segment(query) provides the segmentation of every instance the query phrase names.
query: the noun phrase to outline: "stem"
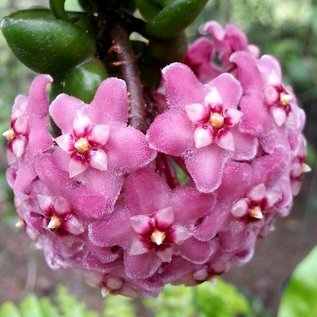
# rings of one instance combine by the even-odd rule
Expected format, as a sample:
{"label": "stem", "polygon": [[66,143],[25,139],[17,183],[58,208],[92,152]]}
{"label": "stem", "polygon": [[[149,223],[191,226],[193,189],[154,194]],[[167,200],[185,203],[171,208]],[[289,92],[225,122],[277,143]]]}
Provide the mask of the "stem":
{"label": "stem", "polygon": [[145,116],[145,108],[146,106],[143,95],[142,83],[141,82],[136,64],[134,53],[130,44],[129,39],[129,34],[121,25],[117,24],[112,27],[111,33],[111,37],[113,46],[112,50],[117,53],[119,63],[121,67],[123,77],[127,84],[130,101],[130,124],[135,128],[144,132],[146,131]]}

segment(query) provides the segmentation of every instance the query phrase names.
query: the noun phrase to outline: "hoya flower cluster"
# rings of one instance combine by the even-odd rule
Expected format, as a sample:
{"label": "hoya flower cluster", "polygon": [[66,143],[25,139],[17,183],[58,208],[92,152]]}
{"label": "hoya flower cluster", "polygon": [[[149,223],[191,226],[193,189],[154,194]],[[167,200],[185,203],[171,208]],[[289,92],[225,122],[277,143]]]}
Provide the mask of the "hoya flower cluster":
{"label": "hoya flower cluster", "polygon": [[33,80],[28,97],[18,95],[13,106],[10,129],[3,133],[8,142],[7,151],[9,166],[7,179],[15,194],[15,203],[20,219],[18,223],[44,252],[48,263],[52,268],[76,268],[86,273],[88,282],[101,289],[103,295],[115,293],[131,296],[156,296],[166,283],[196,285],[228,270],[232,264],[248,262],[253,254],[256,240],[269,232],[275,217],[287,215],[292,204],[293,196],[299,192],[303,172],[310,171],[306,163],[305,140],[302,134],[305,118],[304,112],[299,108],[291,88],[282,82],[280,65],[271,55],[260,56],[256,47],[249,45],[244,34],[232,24],[223,28],[215,22],[208,22],[205,27],[206,34],[190,46],[183,63],[173,63],[162,70],[162,85],[153,95],[154,100],[160,100],[161,110],[144,134],[128,124],[129,96],[125,81],[110,77],[100,85],[92,102],[88,104],[67,94],[60,94],[49,104],[46,89],[53,79],[47,75],[39,75]]}

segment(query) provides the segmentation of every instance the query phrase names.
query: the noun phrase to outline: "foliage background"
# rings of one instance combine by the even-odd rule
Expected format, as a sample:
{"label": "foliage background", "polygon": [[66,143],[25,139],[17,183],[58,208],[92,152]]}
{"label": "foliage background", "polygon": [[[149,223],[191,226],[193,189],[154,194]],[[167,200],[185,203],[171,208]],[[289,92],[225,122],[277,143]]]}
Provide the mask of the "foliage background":
{"label": "foliage background", "polygon": [[[230,22],[238,24],[248,34],[251,43],[258,45],[263,53],[269,53],[278,57],[283,67],[285,80],[292,85],[300,102],[307,114],[306,136],[309,142],[309,164],[315,166],[317,139],[315,124],[317,117],[317,0],[289,0],[285,1],[263,0],[210,0],[207,7],[187,33],[193,40],[198,34],[197,30],[203,22],[214,19],[224,23]],[[260,311],[263,317],[269,313],[260,307],[264,306],[275,315],[284,284],[292,270],[299,261],[317,242],[317,194],[317,173],[315,167],[312,172],[305,180],[302,193],[297,199],[291,216],[276,222],[277,230],[264,241],[259,242],[255,257],[251,262],[242,268],[234,268],[224,279],[235,283],[251,300],[253,309]],[[4,179],[4,171],[6,167],[5,150],[5,142],[1,139],[0,144],[0,290],[0,303],[4,300],[18,300],[31,290],[40,295],[52,296],[57,283],[66,280],[69,287],[79,298],[84,298],[89,305],[100,310],[101,302],[96,291],[85,288],[82,278],[77,272],[51,272],[46,266],[40,253],[27,241],[22,233],[15,232],[14,225],[16,219],[11,202],[11,195]],[[28,87],[34,74],[18,62],[10,52],[0,33],[0,131],[6,130],[9,124],[8,119],[14,98],[17,93],[27,93]],[[0,17],[18,9],[27,8],[34,5],[48,5],[48,0],[0,0]],[[68,7],[76,8],[76,0],[67,0]]]}

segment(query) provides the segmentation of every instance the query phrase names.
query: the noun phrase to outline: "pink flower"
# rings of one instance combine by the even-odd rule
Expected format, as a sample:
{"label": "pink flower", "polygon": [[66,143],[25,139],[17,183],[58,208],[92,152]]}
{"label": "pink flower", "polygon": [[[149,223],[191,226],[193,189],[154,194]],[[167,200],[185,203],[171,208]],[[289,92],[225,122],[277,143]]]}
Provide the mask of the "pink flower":
{"label": "pink flower", "polygon": [[259,52],[258,48],[253,45],[249,45],[245,34],[236,26],[231,24],[227,24],[224,29],[217,21],[211,21],[206,23],[203,29],[204,33],[208,33],[211,37],[203,36],[201,37],[190,45],[186,56],[184,60],[184,63],[191,67],[191,68],[200,80],[204,83],[206,83],[225,72],[230,72],[235,68],[230,59],[231,54],[237,51],[245,51],[250,53],[255,56],[258,56]]}
{"label": "pink flower", "polygon": [[22,192],[25,188],[36,176],[33,165],[34,159],[43,153],[52,146],[53,140],[48,131],[48,119],[46,116],[48,113],[48,98],[46,92],[47,85],[52,82],[52,78],[47,75],[39,75],[33,80],[28,97],[20,95],[16,97],[12,111],[11,122],[11,128],[2,134],[8,140],[7,153],[8,161],[11,166],[12,177],[10,183],[15,192]]}
{"label": "pink flower", "polygon": [[[258,62],[258,67],[263,77],[265,88],[264,86],[264,91],[265,101],[268,107],[275,122],[278,126],[282,126],[289,118],[293,108],[295,108],[295,97],[290,89],[282,84],[281,71],[280,66],[277,60],[273,57],[268,55],[263,55]],[[295,115],[293,112],[293,116]]]}
{"label": "pink flower", "polygon": [[163,70],[166,89],[166,95],[169,106],[169,110],[157,117],[149,129],[147,135],[151,147],[156,150],[167,154],[184,158],[187,169],[200,192],[211,192],[218,188],[220,184],[225,164],[231,158],[242,160],[249,160],[255,157],[257,149],[257,139],[239,131],[239,124],[245,114],[237,109],[242,92],[239,82],[232,76],[228,74],[221,75],[206,85],[201,84],[186,65],[174,63]]}
{"label": "pink flower", "polygon": [[78,235],[84,232],[84,226],[72,212],[71,207],[66,199],[60,196],[59,196],[37,195],[37,199],[41,210],[39,217],[43,217],[43,227],[49,230],[56,231],[62,230],[66,232],[71,234]]}
{"label": "pink flower", "polygon": [[91,105],[86,105],[80,100],[63,94],[57,97],[50,106],[50,114],[57,125],[62,131],[62,135],[56,138],[55,141],[59,147],[56,151],[59,157],[61,166],[68,171],[70,178],[76,177],[80,175],[81,179],[89,178],[90,171],[98,171],[94,175],[100,177],[106,172],[111,172],[115,174],[117,183],[124,173],[140,168],[144,166],[154,159],[156,153],[149,149],[144,136],[141,132],[131,127],[127,127],[128,113],[128,103],[126,85],[124,81],[112,78],[105,81],[101,84]]}
{"label": "pink flower", "polygon": [[301,187],[302,179],[303,174],[311,171],[311,169],[308,164],[305,163],[306,159],[306,140],[302,137],[299,144],[292,161],[291,165],[291,169],[290,176],[292,188],[292,192],[294,196],[298,195],[299,192]]}
{"label": "pink flower", "polygon": [[269,211],[278,201],[280,197],[278,193],[273,191],[269,192],[266,190],[266,186],[262,183],[252,188],[245,197],[240,199],[234,203],[231,210],[231,214],[235,217],[242,217],[247,215],[252,218],[257,219],[263,219],[265,213]]}
{"label": "pink flower", "polygon": [[[125,82],[114,77],[102,82],[91,104],[64,94],[59,95],[49,107],[45,88],[52,80],[47,74],[36,77],[31,86],[29,97],[18,96],[13,107],[10,128],[3,134],[8,142],[7,154],[10,166],[6,175],[15,195],[14,201],[19,218],[17,224],[43,251],[47,262],[52,269],[74,268],[86,273],[89,284],[100,289],[103,297],[110,293],[128,296],[156,296],[167,283],[193,286],[226,272],[235,263],[245,263],[252,258],[257,239],[265,236],[271,231],[277,216],[286,216],[301,185],[302,175],[310,170],[306,162],[306,141],[302,133],[305,122],[305,113],[298,106],[291,88],[283,85],[280,66],[274,58],[266,55],[260,58],[256,49],[248,44],[246,36],[235,26],[229,25],[223,28],[216,22],[206,23],[205,30],[212,36],[201,38],[190,48],[185,61],[191,68],[183,64],[175,63],[164,68],[161,86],[156,91],[146,92],[146,123],[151,124],[146,135],[128,125],[128,94]],[[54,119],[51,127],[48,119]]]}
{"label": "pink flower", "polygon": [[[140,171],[128,177],[124,190],[125,203],[120,210],[115,210],[108,221],[100,221],[93,223],[89,226],[89,235],[92,242],[98,246],[109,247],[117,244],[127,250],[124,256],[125,271],[129,278],[147,278],[153,275],[162,263],[171,262],[176,254],[195,263],[202,263],[206,261],[212,252],[212,246],[207,242],[201,242],[192,237],[190,230],[191,226],[200,218],[207,214],[214,204],[214,195],[199,194],[194,188],[188,187],[180,188],[172,192],[157,174],[150,171]],[[104,234],[111,229],[111,235]]]}

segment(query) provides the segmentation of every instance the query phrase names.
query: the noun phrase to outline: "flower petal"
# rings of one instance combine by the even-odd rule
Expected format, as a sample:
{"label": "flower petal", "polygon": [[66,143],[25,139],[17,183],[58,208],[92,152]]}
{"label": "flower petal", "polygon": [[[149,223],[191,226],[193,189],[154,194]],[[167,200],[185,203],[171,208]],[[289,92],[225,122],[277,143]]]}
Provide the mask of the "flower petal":
{"label": "flower petal", "polygon": [[[123,176],[113,171],[109,171],[109,170],[101,172],[98,170],[92,168],[88,168],[85,172],[76,176],[75,181],[80,182],[83,186],[73,189],[72,194],[72,199],[75,200],[75,205],[73,204],[80,212],[88,217],[98,218],[104,214],[104,213],[111,212],[115,203],[119,196],[123,181]],[[95,202],[96,206],[90,206],[89,201],[94,201],[95,199],[100,202]],[[93,210],[97,211],[99,214],[94,214]],[[103,205],[99,206],[102,201]],[[102,197],[101,201],[98,200]]]}
{"label": "flower petal", "polygon": [[53,202],[52,197],[45,195],[40,194],[38,195],[37,196],[37,200],[41,209],[45,212],[52,206]]}
{"label": "flower petal", "polygon": [[110,128],[109,125],[101,124],[97,124],[99,125],[94,125],[91,131],[88,136],[88,141],[96,143],[99,145],[104,145],[107,143],[109,136],[110,132]]}
{"label": "flower petal", "polygon": [[236,79],[230,74],[225,73],[220,75],[213,80],[209,83],[206,85],[209,87],[216,87],[217,91],[218,91],[221,98],[224,109],[227,109],[232,107],[236,108],[242,95],[242,90],[241,85],[237,79]]}
{"label": "flower petal", "polygon": [[204,100],[207,105],[212,106],[222,105],[223,103],[222,97],[221,96],[218,90],[215,86],[211,85],[213,86],[210,85],[211,90],[209,91]]}
{"label": "flower petal", "polygon": [[131,227],[129,213],[127,209],[116,209],[116,211],[109,215],[106,220],[102,220],[91,222],[88,227],[88,236],[90,241],[95,245],[101,247],[107,247],[120,246],[126,249],[130,248],[132,240],[136,237]]}
{"label": "flower petal", "polygon": [[289,167],[290,158],[289,155],[289,151],[285,148],[281,146],[277,146],[271,154],[255,159],[252,163],[253,176],[252,178],[255,186],[262,183],[273,183],[281,177],[281,175],[285,173]]}
{"label": "flower petal", "polygon": [[183,64],[179,63],[174,63],[167,66],[162,70],[165,83],[167,100],[170,108],[177,109],[184,109],[186,105],[194,103],[202,103],[204,99],[205,95],[205,88],[201,82],[197,79],[195,75],[189,67]]}
{"label": "flower petal", "polygon": [[33,162],[34,161],[27,160],[23,159],[25,160],[19,161],[19,165],[18,170],[17,170],[14,184],[14,188],[13,188],[16,195],[19,193],[24,193],[27,187],[37,176],[37,175],[34,169]]}
{"label": "flower petal", "polygon": [[270,130],[272,123],[269,113],[267,111],[267,107],[264,101],[263,90],[263,82],[261,74],[257,67],[255,58],[247,52],[240,51],[232,54],[230,60],[237,65],[237,77],[241,84],[244,92],[239,104],[243,115],[239,125],[239,129],[244,132],[257,136],[265,132]]}
{"label": "flower petal", "polygon": [[53,82],[53,80],[51,76],[47,75],[40,75],[36,76],[32,83],[30,87],[28,101],[27,109],[28,113],[32,116],[36,115],[37,116],[43,117],[47,115],[48,113],[48,96],[46,91],[47,85]]}
{"label": "flower petal", "polygon": [[171,262],[172,260],[173,252],[173,248],[169,247],[167,248],[166,248],[162,250],[159,250],[155,253],[158,255],[162,262],[167,263]]}
{"label": "flower petal", "polygon": [[214,21],[210,21],[205,24],[203,29],[204,31],[209,33],[219,41],[223,41],[226,34],[225,30],[223,28],[218,22]]}
{"label": "flower petal", "polygon": [[58,196],[54,201],[54,208],[57,216],[61,216],[65,214],[70,212],[71,210],[71,206],[67,199],[61,196]]}
{"label": "flower petal", "polygon": [[155,215],[156,225],[157,229],[163,231],[165,230],[173,224],[174,220],[174,215],[173,208],[171,207],[165,207],[167,208],[160,209]]}
{"label": "flower petal", "polygon": [[170,110],[158,116],[151,125],[147,132],[147,138],[152,149],[163,152],[163,153],[175,156],[179,156],[185,153],[190,148],[194,147],[194,127],[193,125],[185,113],[178,111],[174,111]]}
{"label": "flower petal", "polygon": [[80,110],[76,112],[73,123],[73,128],[74,132],[77,137],[81,137],[85,135],[85,133],[92,124],[90,118],[81,111]]}
{"label": "flower petal", "polygon": [[72,156],[69,162],[69,177],[72,178],[84,172],[88,167],[88,163],[84,161],[76,156]]}
{"label": "flower petal", "polygon": [[196,148],[199,149],[207,146],[213,143],[213,138],[214,140],[213,134],[213,130],[208,126],[203,126],[201,127],[197,127],[194,132],[194,139]]}
{"label": "flower petal", "polygon": [[216,203],[216,199],[214,195],[210,194],[204,194],[200,193],[193,187],[179,187],[174,190],[172,198],[172,204],[174,212],[175,218],[175,223],[184,224],[188,224],[194,222],[209,213]]}
{"label": "flower petal", "polygon": [[30,122],[31,127],[28,137],[28,147],[27,151],[32,155],[36,155],[41,154],[45,151],[49,149],[53,146],[53,137],[49,134],[48,129],[48,124],[49,126],[48,119],[46,118],[32,118]]}
{"label": "flower petal", "polygon": [[192,236],[191,232],[185,227],[181,225],[175,225],[174,228],[174,242],[177,244],[181,244],[186,240]]}
{"label": "flower petal", "polygon": [[160,266],[161,262],[160,258],[154,253],[150,252],[145,254],[133,256],[125,255],[124,257],[124,261],[125,271],[128,277],[132,279],[144,279],[148,278],[154,274]]}
{"label": "flower petal", "polygon": [[144,235],[148,233],[152,228],[152,226],[150,222],[151,220],[151,218],[147,216],[143,215],[137,215],[139,216],[134,216],[130,218],[131,225],[134,230],[136,233]]}
{"label": "flower petal", "polygon": [[26,133],[28,129],[28,121],[26,117],[24,116],[19,116],[14,123],[13,127],[16,133],[22,134],[26,134]]}
{"label": "flower petal", "polygon": [[79,220],[78,218],[73,215],[72,215],[66,219],[63,223],[62,225],[65,230],[74,235],[78,235],[83,233],[85,230],[83,225]]}
{"label": "flower petal", "polygon": [[248,194],[248,196],[251,200],[255,202],[259,202],[263,200],[265,198],[266,194],[266,189],[265,184],[261,183],[253,188]]}
{"label": "flower petal", "polygon": [[248,213],[249,207],[247,199],[240,199],[240,200],[236,202],[233,206],[231,210],[231,214],[235,217],[240,217],[244,216]]}
{"label": "flower petal", "polygon": [[73,133],[73,122],[75,118],[77,111],[81,110],[85,106],[84,102],[74,97],[69,96],[65,94],[61,94],[50,104],[49,111],[50,115],[57,126],[61,129],[63,133]]}
{"label": "flower petal", "polygon": [[227,129],[222,129],[224,130],[219,131],[216,140],[216,144],[224,150],[233,151],[235,150],[235,143],[233,135],[233,133]]}
{"label": "flower petal", "polygon": [[185,110],[190,120],[194,123],[202,123],[209,119],[210,112],[208,108],[204,105],[199,103],[194,103],[196,104],[190,104],[185,106]]}
{"label": "flower petal", "polygon": [[119,122],[126,123],[128,120],[128,99],[126,83],[123,80],[115,78],[109,78],[101,83],[89,108],[86,109],[89,116],[95,123],[102,124],[108,123]]}
{"label": "flower petal", "polygon": [[233,155],[233,159],[241,161],[252,160],[256,155],[258,151],[258,149],[259,143],[257,138],[250,135],[244,133],[240,133],[238,130],[234,129],[233,128],[232,133],[234,140],[234,144],[236,144],[235,149]]}
{"label": "flower petal", "polygon": [[170,199],[171,191],[164,181],[160,177],[159,175],[154,172],[150,170],[142,170],[130,174],[126,180],[124,190],[126,199],[131,207],[131,213],[135,215],[141,214],[153,216],[155,212],[165,207],[169,204]]}
{"label": "flower petal", "polygon": [[62,135],[56,138],[55,137],[55,141],[60,148],[66,152],[71,153],[73,149],[73,138],[71,134],[65,133],[67,134],[62,134]]}
{"label": "flower petal", "polygon": [[117,127],[112,130],[111,131],[106,147],[108,158],[109,164],[109,168],[113,169],[113,168],[126,173],[143,167],[153,160],[155,158],[156,154],[149,146],[143,133],[130,126],[128,127]]}
{"label": "flower petal", "polygon": [[229,158],[228,152],[221,149],[215,145],[210,146],[195,151],[192,155],[185,159],[186,166],[195,183],[197,188],[200,192],[209,193],[217,189],[220,185],[223,173],[224,166]]}
{"label": "flower petal", "polygon": [[[98,219],[111,210],[117,198],[121,188],[122,180],[115,177],[102,177],[101,181],[95,175],[93,184],[97,187],[96,191],[91,185],[87,186],[84,184],[77,181],[80,175],[76,177],[76,181],[69,178],[67,171],[61,170],[54,161],[51,154],[38,156],[33,163],[36,173],[33,171],[34,177],[38,176],[41,181],[46,184],[50,192],[56,196],[61,195],[66,198],[76,211],[78,216],[90,219]],[[95,171],[99,174],[102,173]],[[92,168],[91,170],[95,172]]]}
{"label": "flower petal", "polygon": [[222,231],[227,227],[229,215],[228,211],[230,211],[231,205],[226,201],[225,203],[219,200],[212,210],[196,224],[195,229],[193,231],[193,235],[197,240],[202,241],[209,241],[214,238],[215,238],[218,233]]}
{"label": "flower petal", "polygon": [[280,96],[278,92],[274,86],[269,85],[264,88],[264,92],[265,100],[268,105],[271,105],[278,101]]}
{"label": "flower petal", "polygon": [[97,151],[90,150],[89,153],[89,162],[90,166],[101,171],[106,171],[108,168],[108,161],[106,153],[102,150],[95,150]]}
{"label": "flower petal", "polygon": [[263,75],[267,80],[268,84],[273,85],[280,85],[282,76],[281,73],[281,68],[279,63],[273,56],[269,55],[263,55],[258,61],[257,65]]}
{"label": "flower petal", "polygon": [[276,124],[280,127],[285,123],[287,118],[287,114],[285,110],[279,107],[275,107],[273,106],[271,110],[272,115],[274,120]]}
{"label": "flower petal", "polygon": [[23,155],[25,152],[26,144],[27,140],[23,137],[21,137],[14,139],[11,143],[12,151],[17,159],[20,159]]}
{"label": "flower petal", "polygon": [[234,126],[239,123],[240,120],[243,115],[243,113],[235,108],[229,108],[226,112],[226,121],[228,121],[229,126]]}
{"label": "flower petal", "polygon": [[202,264],[206,262],[209,258],[214,250],[211,247],[210,243],[204,242],[199,241],[194,238],[190,238],[185,241],[185,242],[178,246],[178,248],[182,257],[194,263],[198,264]]}
{"label": "flower petal", "polygon": [[131,246],[129,251],[129,255],[132,256],[134,256],[144,254],[149,252],[149,250],[147,246],[139,239],[136,239],[132,240]]}

